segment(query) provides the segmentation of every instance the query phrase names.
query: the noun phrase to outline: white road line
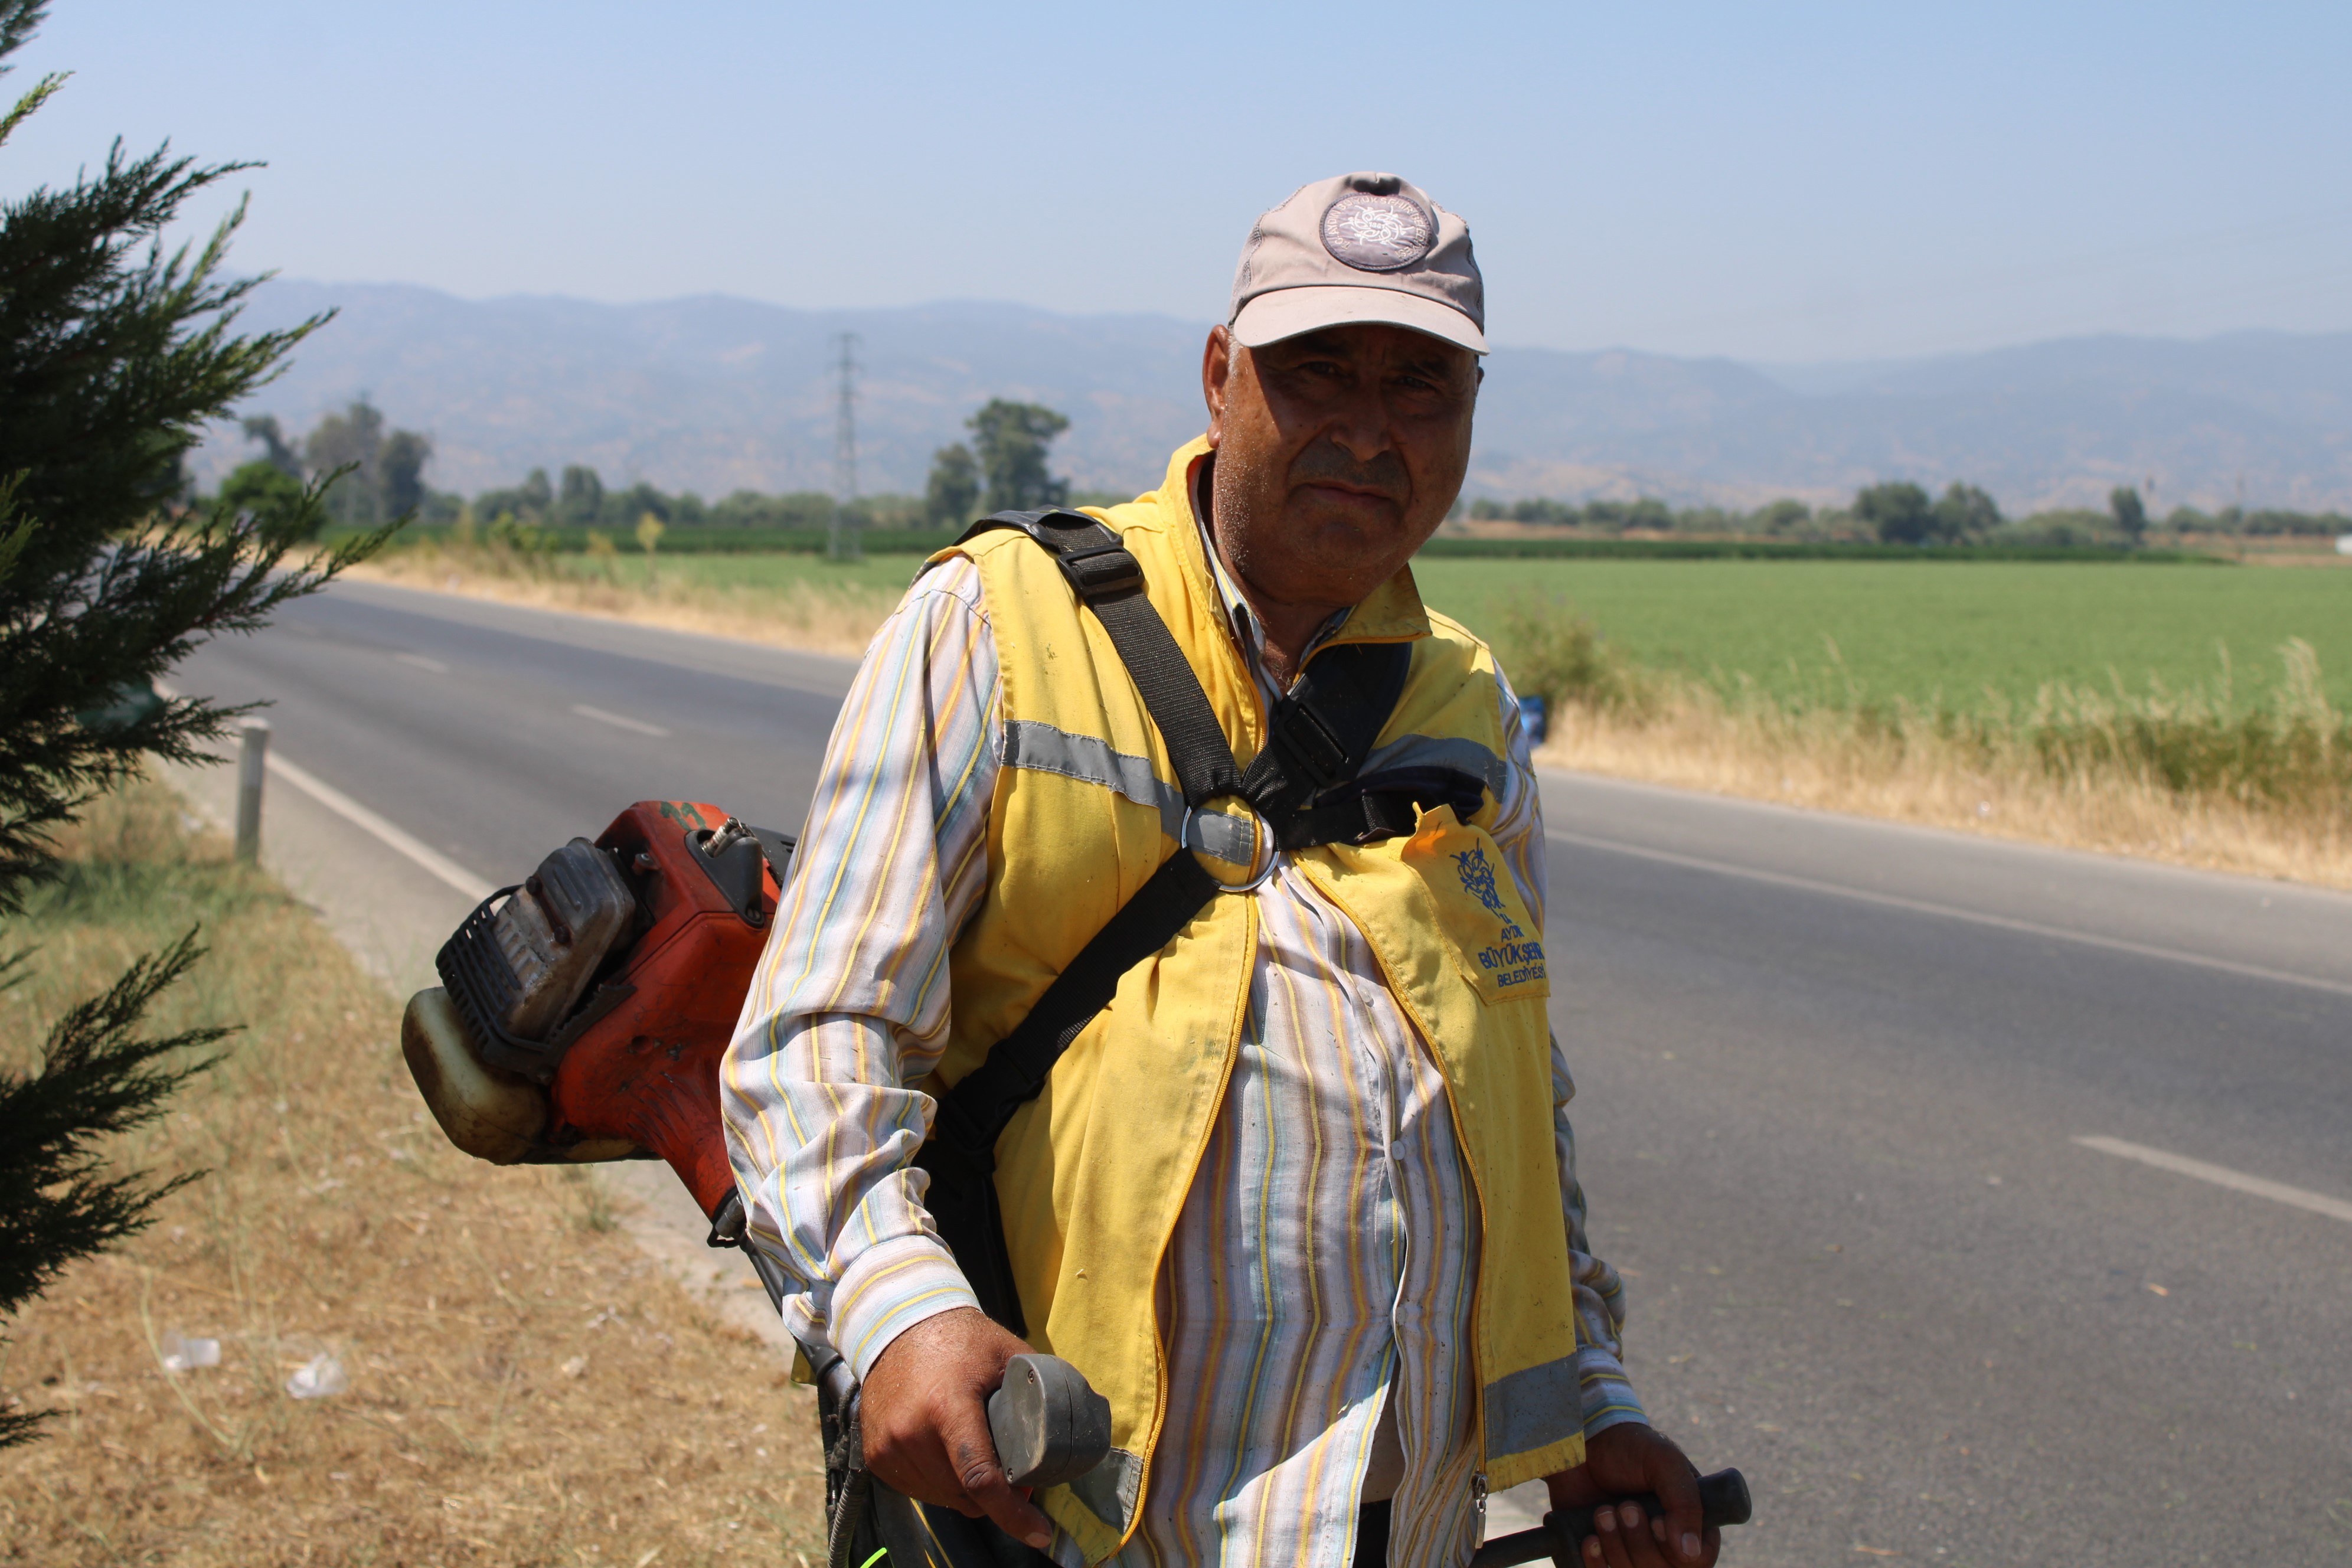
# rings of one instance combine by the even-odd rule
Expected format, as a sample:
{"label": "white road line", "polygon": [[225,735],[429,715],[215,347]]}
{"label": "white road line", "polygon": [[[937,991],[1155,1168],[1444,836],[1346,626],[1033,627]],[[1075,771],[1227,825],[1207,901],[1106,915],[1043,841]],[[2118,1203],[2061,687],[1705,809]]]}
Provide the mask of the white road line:
{"label": "white road line", "polygon": [[1748,880],[1817,893],[2001,930],[2350,996],[2352,984],[2263,967],[2177,949],[2113,938],[1810,879],[1570,833],[1552,831],[1547,835],[1552,840]]}
{"label": "white road line", "polygon": [[584,704],[574,704],[572,710],[576,714],[604,722],[627,731],[655,738],[667,738],[671,732],[666,729]]}
{"label": "white road line", "polygon": [[386,845],[460,893],[478,902],[489,897],[495,889],[392,823],[273,751],[265,757],[267,769]]}
{"label": "white road line", "polygon": [[409,652],[403,651],[393,654],[394,660],[433,673],[445,675],[451,673],[450,666],[427,657]]}
{"label": "white road line", "polygon": [[2352,1203],[2157,1149],[2104,1136],[2075,1136],[2071,1142],[2086,1148],[2128,1159],[2344,1221],[2352,1224]]}

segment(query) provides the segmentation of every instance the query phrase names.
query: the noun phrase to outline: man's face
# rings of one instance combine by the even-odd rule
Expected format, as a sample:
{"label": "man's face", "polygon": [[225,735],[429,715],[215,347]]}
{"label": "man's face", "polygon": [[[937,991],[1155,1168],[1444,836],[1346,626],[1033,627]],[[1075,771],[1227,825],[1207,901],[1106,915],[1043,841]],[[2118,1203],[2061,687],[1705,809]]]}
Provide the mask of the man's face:
{"label": "man's face", "polygon": [[1234,342],[1223,326],[1212,331],[1202,373],[1215,456],[1213,528],[1224,560],[1257,598],[1298,609],[1336,609],[1355,605],[1398,571],[1445,518],[1466,472],[1479,369],[1473,353],[1424,333],[1386,324],[1354,324],[1313,332],[1252,350]]}

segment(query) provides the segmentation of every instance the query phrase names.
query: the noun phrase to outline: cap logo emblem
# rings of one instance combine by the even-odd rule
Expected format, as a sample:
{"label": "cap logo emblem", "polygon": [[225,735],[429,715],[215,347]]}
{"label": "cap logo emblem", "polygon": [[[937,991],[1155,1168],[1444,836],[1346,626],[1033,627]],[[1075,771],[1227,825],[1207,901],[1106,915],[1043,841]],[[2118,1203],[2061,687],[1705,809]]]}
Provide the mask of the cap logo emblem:
{"label": "cap logo emblem", "polygon": [[1433,248],[1433,234],[1428,217],[1415,203],[1401,195],[1375,195],[1358,192],[1344,196],[1327,210],[1320,226],[1320,237],[1329,254],[1341,262],[1359,270],[1381,272],[1404,269],[1423,261]]}

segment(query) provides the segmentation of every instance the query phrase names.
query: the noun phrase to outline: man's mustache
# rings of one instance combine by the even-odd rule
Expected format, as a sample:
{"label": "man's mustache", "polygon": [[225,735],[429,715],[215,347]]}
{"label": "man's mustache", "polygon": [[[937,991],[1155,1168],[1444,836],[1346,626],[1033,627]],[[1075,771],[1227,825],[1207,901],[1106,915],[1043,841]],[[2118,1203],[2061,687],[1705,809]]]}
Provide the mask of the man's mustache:
{"label": "man's mustache", "polygon": [[1380,453],[1369,461],[1359,461],[1327,437],[1304,449],[1293,464],[1289,474],[1294,484],[1334,482],[1376,491],[1402,503],[1411,493],[1411,479],[1400,455],[1392,449]]}

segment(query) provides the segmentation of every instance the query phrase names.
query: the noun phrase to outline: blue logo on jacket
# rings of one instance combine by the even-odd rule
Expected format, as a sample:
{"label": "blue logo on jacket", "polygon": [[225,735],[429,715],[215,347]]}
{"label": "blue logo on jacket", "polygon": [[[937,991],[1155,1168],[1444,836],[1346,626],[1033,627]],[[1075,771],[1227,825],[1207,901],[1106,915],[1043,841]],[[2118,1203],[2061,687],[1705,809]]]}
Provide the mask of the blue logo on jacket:
{"label": "blue logo on jacket", "polygon": [[1487,858],[1482,847],[1453,855],[1464,889],[1502,921],[1497,945],[1483,949],[1478,955],[1481,967],[1492,973],[1498,987],[1507,987],[1545,978],[1547,973],[1540,943],[1525,940],[1525,932],[1514,921],[1499,893],[1496,868]]}

